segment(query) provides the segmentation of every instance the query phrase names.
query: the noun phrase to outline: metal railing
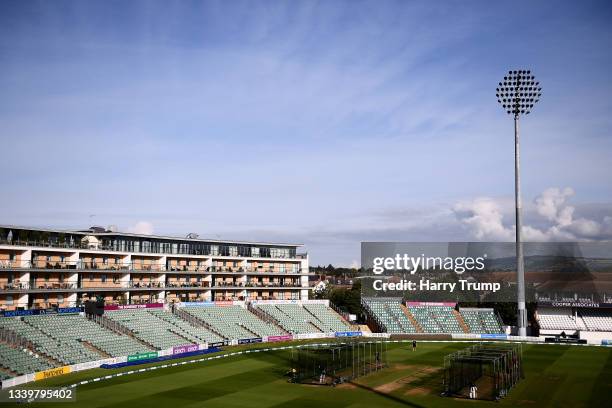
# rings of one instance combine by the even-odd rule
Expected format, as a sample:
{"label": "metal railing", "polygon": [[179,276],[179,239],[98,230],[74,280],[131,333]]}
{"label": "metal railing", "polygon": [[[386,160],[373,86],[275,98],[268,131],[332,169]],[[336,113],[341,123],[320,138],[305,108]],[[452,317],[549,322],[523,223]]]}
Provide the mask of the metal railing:
{"label": "metal railing", "polygon": [[247,258],[284,259],[303,259],[304,254],[296,254],[274,253],[274,257],[271,253],[247,253],[239,251],[232,251],[227,248],[222,246],[216,250],[210,249],[204,250],[196,248],[184,249],[179,247],[171,250],[165,250],[159,247],[143,245],[137,249],[131,245],[118,245],[105,243],[104,241],[95,243],[69,240],[70,241],[48,240],[42,239],[34,240],[14,239],[8,240],[4,238],[0,240],[0,245],[6,245],[28,247],[53,248],[65,249],[107,251],[120,252],[131,252],[151,254],[170,255],[190,255],[216,257]]}
{"label": "metal railing", "polygon": [[56,292],[80,290],[94,291],[99,290],[107,290],[114,289],[118,290],[129,289],[183,289],[187,288],[198,289],[218,289],[229,288],[250,289],[303,288],[299,283],[293,283],[289,282],[281,283],[256,283],[234,282],[213,282],[208,281],[194,282],[179,282],[175,281],[163,282],[143,282],[139,281],[119,282],[85,281],[80,284],[74,282],[42,283],[12,283],[0,286],[0,293],[5,292],[30,291],[48,291]]}
{"label": "metal railing", "polygon": [[103,262],[78,260],[76,261],[53,261],[36,259],[27,261],[7,260],[0,260],[0,269],[33,269],[56,270],[89,270],[112,271],[141,271],[164,272],[188,272],[211,273],[225,273],[238,274],[242,273],[273,274],[285,274],[298,275],[302,273],[308,273],[307,270],[299,268],[295,269],[291,268],[254,268],[232,267],[204,266],[180,265],[167,265],[159,263],[147,264],[140,262]]}

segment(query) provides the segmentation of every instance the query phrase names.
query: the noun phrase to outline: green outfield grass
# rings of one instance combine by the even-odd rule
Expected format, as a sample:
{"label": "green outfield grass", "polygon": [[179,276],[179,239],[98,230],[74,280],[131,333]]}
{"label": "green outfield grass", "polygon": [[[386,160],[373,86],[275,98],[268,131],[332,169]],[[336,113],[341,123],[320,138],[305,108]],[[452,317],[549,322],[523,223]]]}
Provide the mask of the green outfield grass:
{"label": "green outfield grass", "polygon": [[[389,368],[379,373],[360,378],[356,382],[334,388],[328,387],[291,384],[284,375],[289,367],[290,351],[282,351],[254,353],[120,377],[77,387],[77,403],[68,403],[67,407],[148,407],[269,407],[286,408],[309,407],[370,407],[524,406],[529,407],[595,407],[612,406],[612,350],[608,348],[549,345],[524,345],[523,352],[526,378],[501,402],[470,401],[441,397],[441,367],[444,355],[465,347],[468,343],[420,343],[416,352],[412,352],[407,344],[391,344],[388,353]],[[118,371],[97,369],[30,384],[34,388],[70,384],[80,380],[109,374]],[[63,404],[44,403],[40,407],[67,406]]]}

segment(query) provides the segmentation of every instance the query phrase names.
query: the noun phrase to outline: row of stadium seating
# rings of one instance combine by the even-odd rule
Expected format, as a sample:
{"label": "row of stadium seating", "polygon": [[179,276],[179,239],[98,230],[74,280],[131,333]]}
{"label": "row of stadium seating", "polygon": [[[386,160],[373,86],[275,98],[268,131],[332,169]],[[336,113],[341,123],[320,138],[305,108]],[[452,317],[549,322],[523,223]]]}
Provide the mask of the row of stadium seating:
{"label": "row of stadium seating", "polygon": [[[79,314],[41,315],[12,318],[0,318],[0,328],[15,334],[29,343],[38,359],[18,350],[16,346],[5,345],[9,350],[6,356],[13,355],[15,349],[21,359],[31,360],[30,365],[4,357],[0,360],[8,365],[6,370],[16,373],[27,371],[33,367],[40,369],[97,360],[110,356],[115,357],[192,343],[214,343],[235,339],[281,335],[287,333],[281,328],[259,318],[248,310],[238,305],[229,306],[189,307],[180,309],[198,319],[203,325],[195,325],[168,311],[161,309],[138,309],[107,311],[104,318],[114,330],[109,329]],[[319,331],[343,331],[351,328],[339,315],[326,306],[315,304],[305,308],[298,305],[282,305],[278,311],[287,327],[291,327],[293,333],[307,333]],[[0,370],[2,376],[9,374]],[[117,333],[115,329],[128,334]],[[301,320],[303,325],[297,327]]]}
{"label": "row of stadium seating", "polygon": [[298,316],[297,311],[296,314],[286,308],[282,310],[275,305],[271,304],[263,304],[256,307],[276,321],[283,329],[292,334],[312,332],[323,332],[318,327],[312,324],[310,320],[315,320],[307,316]]}
{"label": "row of stadium seating", "polygon": [[334,310],[327,306],[323,304],[304,304],[304,308],[307,310],[321,322],[327,330],[325,331],[331,331],[338,332],[351,330],[351,326],[337,314]]}
{"label": "row of stadium seating", "polygon": [[[401,305],[402,298],[363,298],[363,304],[368,314],[376,321],[383,331],[390,333],[414,333],[420,331],[426,333],[463,333],[468,332],[477,334],[488,333],[503,333],[503,329],[493,309],[487,308],[461,308],[458,314],[452,306],[434,305],[411,305],[406,309]],[[411,317],[416,321],[417,326],[412,322]]]}
{"label": "row of stadium seating", "polygon": [[548,308],[544,307],[538,309],[537,313],[539,324],[541,329],[550,330],[558,330],[575,331],[579,330],[588,331],[601,331],[603,332],[612,331],[612,312],[604,309],[579,309],[574,313],[571,308]]}
{"label": "row of stadium seating", "polygon": [[373,317],[383,331],[394,334],[407,333],[416,333],[417,329],[409,319],[402,309],[400,298],[363,298],[363,303],[367,312]]}
{"label": "row of stadium seating", "polygon": [[118,323],[129,330],[137,338],[156,349],[165,349],[190,343],[199,343],[219,341],[219,337],[210,331],[204,328],[197,328],[186,323],[177,323],[181,320],[169,312],[162,309],[135,309],[131,310],[123,310],[107,312],[104,316],[109,319]]}
{"label": "row of stadium seating", "polygon": [[580,311],[579,314],[582,318],[588,330],[593,331],[603,331],[607,332],[612,331],[612,312],[608,310],[598,309],[586,309]]}
{"label": "row of stadium seating", "polygon": [[460,313],[469,329],[470,333],[481,333],[488,334],[503,333],[503,329],[497,316],[492,308],[460,308]]}
{"label": "row of stadium seating", "polygon": [[586,330],[586,325],[580,316],[575,316],[572,312],[570,308],[540,308],[537,313],[539,324],[541,329],[550,330]]}
{"label": "row of stadium seating", "polygon": [[449,306],[419,306],[409,306],[408,308],[419,324],[425,333],[465,333],[453,312],[453,308]]}
{"label": "row of stadium seating", "polygon": [[[104,328],[83,316],[77,315],[56,315],[46,316],[32,316],[24,318],[24,321],[39,329],[50,337],[69,343],[86,350],[86,358],[78,362],[89,361],[100,358],[99,354],[86,347],[84,343],[88,343],[104,353],[113,357],[146,351],[150,351],[147,347],[127,335],[121,335]],[[66,355],[66,358],[59,358],[58,360],[67,364],[74,364],[77,359]]]}
{"label": "row of stadium seating", "polygon": [[[54,364],[42,357],[28,350],[13,348],[0,342],[0,367],[20,375],[53,368]],[[2,371],[0,374],[0,380],[3,380],[12,376]]]}
{"label": "row of stadium seating", "polygon": [[338,314],[330,308],[322,304],[315,304],[302,306],[298,304],[260,304],[255,307],[263,312],[277,322],[286,331],[293,334],[299,333],[328,332],[346,331],[351,330],[351,326],[342,320]]}
{"label": "row of stadium seating", "polygon": [[71,338],[69,334],[63,331],[63,328],[67,326],[75,326],[75,322],[70,321],[66,322],[66,318],[75,316],[28,316],[21,319],[5,318],[0,320],[0,326],[17,334],[34,345],[36,352],[40,353],[62,364],[74,364],[99,359],[101,355],[88,348],[77,339]]}
{"label": "row of stadium seating", "polygon": [[[176,327],[180,329],[179,333],[185,333],[184,337],[192,338],[194,343],[202,343],[202,340],[211,343],[222,341],[223,339],[215,333],[208,329],[201,327],[197,327],[190,324],[174,314],[160,309],[152,310],[151,313]],[[189,334],[193,334],[194,336],[189,336]]]}
{"label": "row of stadium seating", "polygon": [[238,305],[219,306],[214,305],[203,307],[185,307],[181,309],[183,311],[205,323],[213,330],[221,336],[217,341],[222,341],[223,339],[242,339],[258,337],[279,335],[284,334],[280,329],[272,324],[263,321],[246,309]]}

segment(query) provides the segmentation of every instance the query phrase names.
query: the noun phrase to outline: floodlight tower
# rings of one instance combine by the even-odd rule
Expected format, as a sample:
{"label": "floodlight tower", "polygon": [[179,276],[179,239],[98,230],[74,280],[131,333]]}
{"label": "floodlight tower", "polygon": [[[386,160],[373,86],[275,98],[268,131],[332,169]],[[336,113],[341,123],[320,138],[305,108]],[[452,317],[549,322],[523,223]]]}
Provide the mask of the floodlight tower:
{"label": "floodlight tower", "polygon": [[524,114],[529,114],[535,103],[539,101],[542,89],[529,70],[510,70],[496,90],[497,99],[507,113],[514,116],[515,154],[515,201],[516,235],[517,281],[518,325],[519,336],[526,336],[527,317],[525,297],[525,283],[523,249],[521,239],[521,231],[522,227],[521,216],[522,209],[520,185],[520,169],[519,130],[519,115]]}

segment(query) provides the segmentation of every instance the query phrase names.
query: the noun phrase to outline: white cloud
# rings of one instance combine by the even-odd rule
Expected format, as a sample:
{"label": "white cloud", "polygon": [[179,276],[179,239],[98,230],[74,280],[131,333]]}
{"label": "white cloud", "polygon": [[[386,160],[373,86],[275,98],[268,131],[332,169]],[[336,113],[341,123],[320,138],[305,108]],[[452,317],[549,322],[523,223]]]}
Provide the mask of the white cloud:
{"label": "white cloud", "polygon": [[457,203],[453,208],[453,210],[462,223],[469,228],[474,237],[480,240],[486,239],[503,241],[512,239],[513,235],[512,231],[504,226],[503,221],[504,216],[501,208],[498,202],[491,198],[478,198],[472,201],[466,201]]}
{"label": "white cloud", "polygon": [[144,221],[140,221],[135,224],[127,229],[128,232],[131,233],[148,235],[152,235],[154,231],[153,224],[150,222]]}
{"label": "white cloud", "polygon": [[[612,232],[612,217],[606,216],[601,223],[592,219],[582,217],[574,218],[575,208],[567,204],[568,199],[575,194],[573,189],[569,187],[562,189],[554,187],[545,190],[535,199],[533,208],[536,215],[545,218],[549,225],[540,228],[530,225],[523,225],[523,239],[529,241],[552,241],[604,239],[606,233]],[[515,224],[504,223],[505,215],[510,216],[509,219],[514,220],[514,214],[507,209],[507,202],[491,198],[486,197],[458,203],[453,208],[455,215],[462,225],[467,228],[470,234],[477,239],[498,241],[514,239],[515,231]]]}
{"label": "white cloud", "polygon": [[554,221],[558,224],[563,226],[571,224],[574,208],[570,206],[565,206],[565,203],[569,197],[574,196],[574,190],[568,187],[567,187],[562,190],[558,188],[548,188],[538,197],[535,200],[536,209],[539,214],[545,217],[550,221]]}

